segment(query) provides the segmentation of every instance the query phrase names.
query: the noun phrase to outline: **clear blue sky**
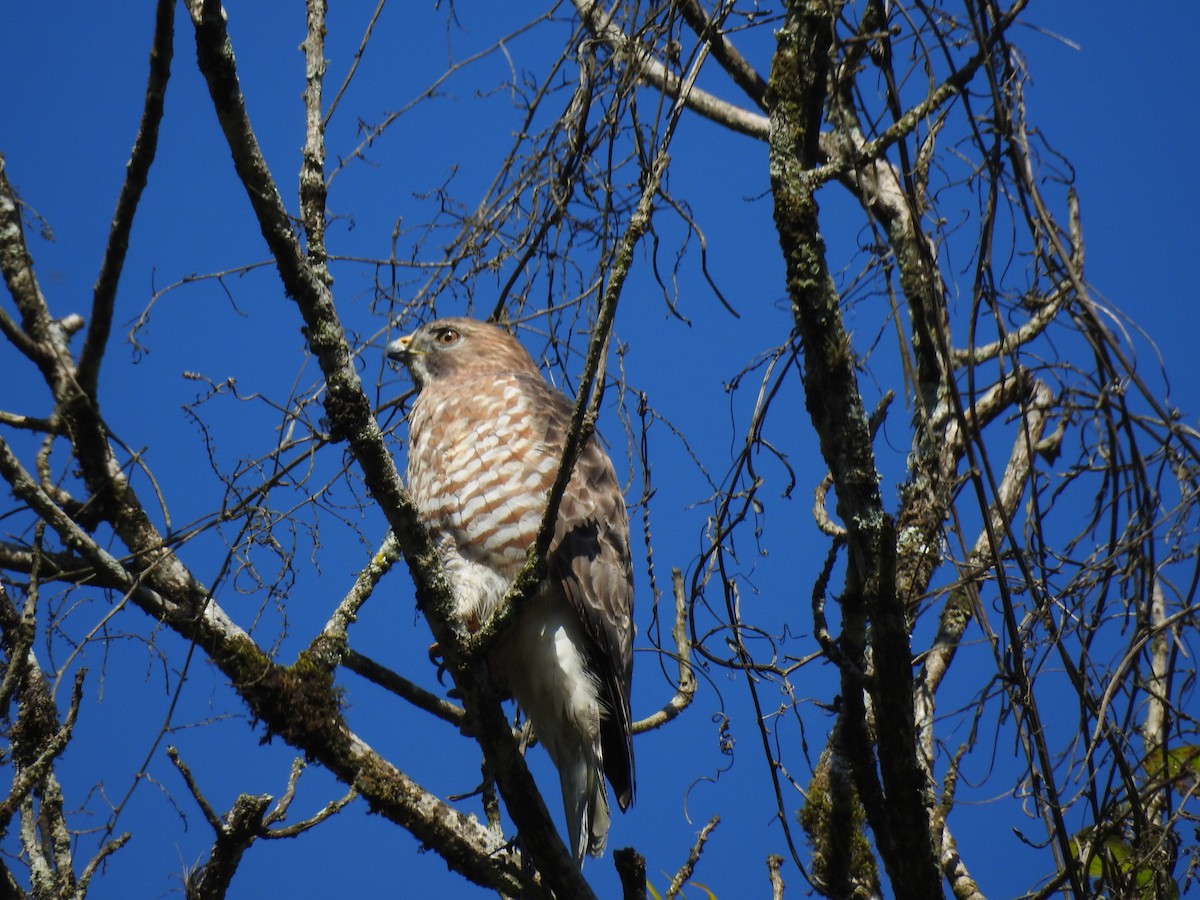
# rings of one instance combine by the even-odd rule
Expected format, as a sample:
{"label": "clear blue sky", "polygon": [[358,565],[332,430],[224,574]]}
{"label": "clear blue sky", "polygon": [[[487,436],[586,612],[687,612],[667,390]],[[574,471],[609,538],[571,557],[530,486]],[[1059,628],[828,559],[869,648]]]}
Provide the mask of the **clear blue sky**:
{"label": "clear blue sky", "polygon": [[[1042,1],[1026,17],[1067,42],[1030,29],[1016,33],[1032,74],[1029,117],[1075,168],[1082,206],[1089,278],[1102,294],[1146,329],[1163,353],[1176,405],[1195,424],[1200,401],[1194,338],[1200,318],[1194,281],[1192,216],[1200,201],[1191,158],[1200,139],[1191,29],[1192,3],[1157,3],[1152,15],[1127,3]],[[0,6],[0,33],[6,37],[0,143],[9,179],[54,232],[54,242],[32,241],[40,279],[56,313],[85,312],[140,111],[152,19],[150,4],[11,3]],[[197,427],[180,409],[204,389],[183,372],[235,378],[249,390],[286,391],[302,362],[299,321],[269,266],[250,274],[166,294],[140,336],[148,353],[137,354],[116,335],[102,399],[112,427],[146,457],[167,489],[176,525],[202,513],[215,502]],[[628,372],[682,422],[702,423],[705,402],[725,421],[720,381],[738,371],[733,362],[776,342],[787,318],[767,199],[749,200],[767,187],[765,148],[684,125],[676,152],[681,178],[713,181],[707,203],[738,212],[707,224],[717,280],[738,287],[732,302],[769,311],[734,323],[708,298],[687,309],[697,328],[665,329],[662,303],[648,291],[624,300],[617,333],[632,338],[642,326],[665,330],[660,353],[632,341]],[[720,671],[679,725],[637,739],[640,804],[616,821],[610,846],[636,845],[648,857],[651,882],[661,889],[684,858],[696,830],[715,812],[724,818],[695,877],[723,899],[766,895],[765,853],[783,852],[742,690]],[[196,69],[190,25],[181,12],[160,153],[140,212],[121,289],[117,322],[123,334],[157,289],[190,275],[262,262],[267,257]],[[340,219],[329,231],[333,253],[385,256],[394,218],[420,222],[419,192],[445,179],[451,163],[463,163],[454,185],[467,197],[507,145],[506,99],[470,103],[473,81],[451,84],[452,96],[400,123],[372,154],[377,167],[356,166],[337,176],[329,207]],[[253,847],[230,896],[469,896],[470,890],[398,829],[366,813],[361,801],[307,837]],[[169,635],[167,664],[125,633],[145,632],[144,623],[116,618],[106,652],[92,648],[82,738],[62,762],[70,805],[103,777],[105,798],[117,803],[165,718],[182,657]],[[291,209],[302,141],[303,9],[298,4],[230,4],[230,27],[253,122]],[[136,834],[96,884],[92,897],[162,897],[180,886],[169,878],[211,847],[211,833],[160,750],[118,827]],[[234,710],[237,716],[171,734],[220,811],[240,792],[281,794],[293,752],[278,744],[264,750],[216,672],[193,659],[176,727]],[[353,146],[356,116],[372,121],[416,95],[445,62],[444,13],[391,6],[330,136],[330,162]],[[478,759],[462,742],[348,675],[350,720],[364,738],[433,789],[445,793],[470,789]],[[429,633],[413,612],[408,577],[401,570],[387,584],[395,598],[376,597],[351,639],[360,650],[433,685],[423,659]],[[285,653],[322,622],[370,549],[343,536],[299,560],[305,574],[286,602]],[[684,508],[701,490],[694,475],[662,472],[654,521],[659,580],[695,559],[705,509]],[[1009,834],[988,832],[987,806],[978,816],[962,813],[961,851],[989,896],[1006,897],[1033,879],[1012,862],[1020,850]],[[804,597],[824,550],[809,526],[810,549],[779,541],[754,572],[761,598],[796,589],[787,574],[799,566]],[[364,339],[384,323],[371,309],[371,271],[348,266],[334,285],[339,304]],[[330,13],[330,92],[339,83],[373,3]],[[0,349],[0,408],[33,414],[46,411],[40,387],[29,400],[28,373],[8,347]],[[641,654],[634,713],[645,714],[667,696],[651,654]],[[302,779],[294,820],[340,795],[339,787],[315,770]],[[237,620],[249,625],[265,602],[263,633],[281,628],[282,614],[253,591],[226,599]],[[228,447],[265,418],[231,404],[217,436]],[[461,49],[497,7],[459,4]],[[716,715],[723,701],[738,741],[732,759],[718,749]],[[801,467],[800,502],[780,517],[802,517],[820,467]],[[730,439],[716,430],[700,447],[722,468]],[[614,891],[607,859],[586,868],[604,894]],[[686,351],[713,380],[681,376],[677,353]],[[817,748],[828,722],[809,706],[808,741]],[[368,543],[383,534],[377,513],[357,523]],[[195,560],[202,580],[217,571],[211,546]],[[802,455],[812,442],[801,419],[791,437]],[[86,800],[93,821],[102,822],[105,805],[97,792]],[[815,674],[811,696],[828,701],[827,675]],[[798,872],[789,869],[789,897],[806,893]],[[694,295],[706,294],[692,266],[684,274]],[[407,387],[398,375],[385,374],[386,392]],[[427,116],[436,116],[441,140],[430,140]],[[517,41],[512,49],[517,67],[530,48]],[[557,790],[539,762],[552,808]],[[611,420],[601,427],[620,441],[620,427]],[[381,363],[367,359],[368,381]],[[179,489],[193,477],[204,489]],[[650,596],[642,576],[638,602]]]}

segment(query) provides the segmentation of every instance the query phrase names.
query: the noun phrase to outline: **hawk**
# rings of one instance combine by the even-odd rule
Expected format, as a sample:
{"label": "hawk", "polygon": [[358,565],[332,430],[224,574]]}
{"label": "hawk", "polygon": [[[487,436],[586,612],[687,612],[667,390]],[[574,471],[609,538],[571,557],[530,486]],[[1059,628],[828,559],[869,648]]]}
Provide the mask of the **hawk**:
{"label": "hawk", "polygon": [[[476,631],[497,609],[533,545],[560,462],[572,412],[572,401],[545,382],[531,356],[513,336],[494,325],[466,317],[434,320],[388,346],[388,357],[406,365],[420,391],[410,415],[407,481],[416,508],[432,536],[453,589],[457,614],[467,632]],[[604,777],[608,778],[622,811],[633,801],[634,781],[630,702],[632,663],[632,577],[627,512],[613,465],[594,434],[583,448],[561,502],[543,582],[488,657],[491,676],[516,699],[558,770],[572,851],[580,864],[585,851],[599,857],[606,843],[611,816]]]}

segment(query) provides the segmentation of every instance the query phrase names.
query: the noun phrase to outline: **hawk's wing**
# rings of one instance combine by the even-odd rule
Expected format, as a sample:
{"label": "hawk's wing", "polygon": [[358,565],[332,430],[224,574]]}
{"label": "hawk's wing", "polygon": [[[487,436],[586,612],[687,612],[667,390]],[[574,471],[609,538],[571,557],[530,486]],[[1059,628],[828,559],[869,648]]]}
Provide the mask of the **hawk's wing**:
{"label": "hawk's wing", "polygon": [[[583,627],[589,645],[584,648],[592,674],[596,677],[606,709],[600,727],[605,775],[612,785],[620,808],[625,809],[632,803],[635,783],[631,725],[630,692],[632,669],[632,606],[633,586],[626,510],[621,488],[612,465],[595,434],[584,447],[562,501],[548,559],[548,579],[570,603]],[[547,386],[551,443],[562,446],[572,410],[569,399]]]}

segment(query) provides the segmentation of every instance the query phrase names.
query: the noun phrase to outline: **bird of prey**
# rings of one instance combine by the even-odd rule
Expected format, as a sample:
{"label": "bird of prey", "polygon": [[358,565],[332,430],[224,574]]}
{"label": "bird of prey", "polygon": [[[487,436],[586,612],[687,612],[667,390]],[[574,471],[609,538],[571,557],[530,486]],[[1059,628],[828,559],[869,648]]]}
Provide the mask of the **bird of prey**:
{"label": "bird of prey", "polygon": [[[546,382],[526,349],[501,327],[468,318],[441,318],[390,344],[387,356],[406,365],[420,391],[409,418],[408,487],[420,517],[429,529],[454,592],[456,610],[464,629],[474,633],[496,611],[533,545],[561,459],[572,411],[572,401]],[[606,776],[623,811],[632,803],[635,782],[631,734],[630,689],[632,669],[632,577],[627,512],[614,467],[594,434],[584,446],[561,502],[543,582],[491,653],[488,662],[492,678],[516,699],[559,772],[570,846],[577,861],[603,853],[610,823]]]}

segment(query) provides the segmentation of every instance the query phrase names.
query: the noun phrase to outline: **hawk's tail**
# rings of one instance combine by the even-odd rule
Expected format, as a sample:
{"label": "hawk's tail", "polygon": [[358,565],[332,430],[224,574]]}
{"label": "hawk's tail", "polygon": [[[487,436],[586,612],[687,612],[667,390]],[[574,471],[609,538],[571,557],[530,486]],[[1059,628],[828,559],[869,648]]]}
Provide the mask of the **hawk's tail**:
{"label": "hawk's tail", "polygon": [[611,817],[600,757],[595,748],[580,753],[567,764],[559,767],[559,771],[568,831],[575,859],[581,863],[585,852],[594,857],[601,856],[606,846]]}

